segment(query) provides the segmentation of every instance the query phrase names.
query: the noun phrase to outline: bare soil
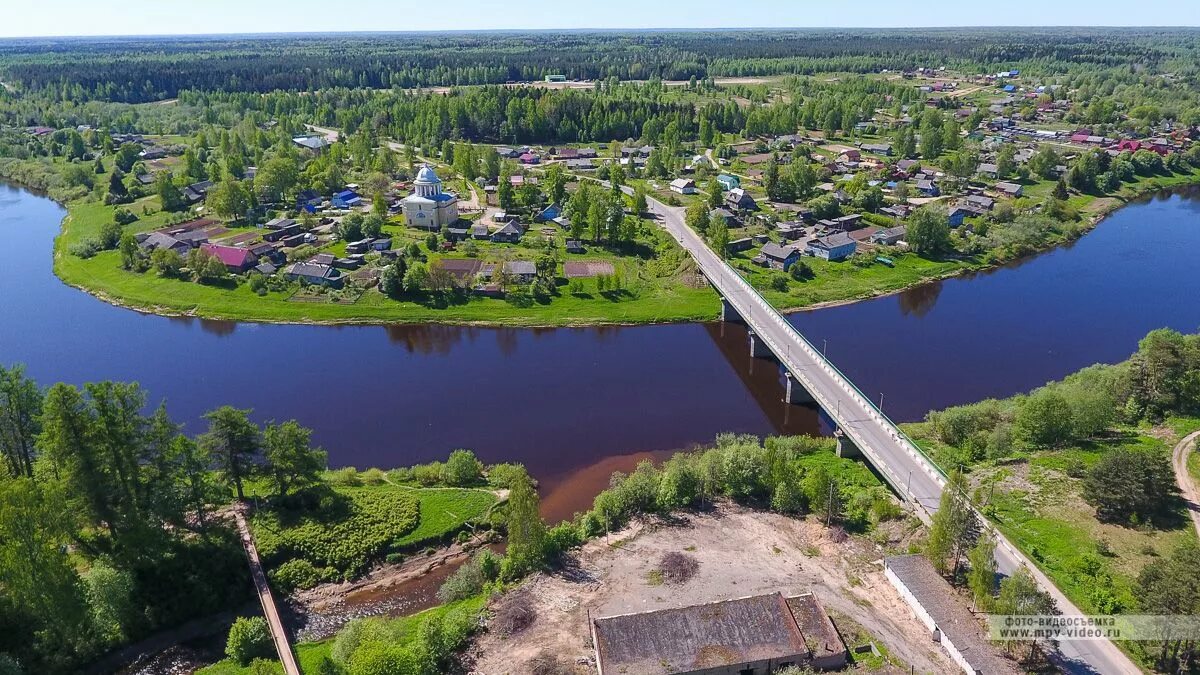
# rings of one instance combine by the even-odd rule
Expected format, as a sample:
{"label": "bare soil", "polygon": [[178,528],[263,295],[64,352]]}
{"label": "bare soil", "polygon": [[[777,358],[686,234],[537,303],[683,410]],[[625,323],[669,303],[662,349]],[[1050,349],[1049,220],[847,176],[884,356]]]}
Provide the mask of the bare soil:
{"label": "bare soil", "polygon": [[[885,550],[862,537],[851,537],[836,545],[821,524],[726,504],[709,513],[687,515],[672,523],[641,523],[586,544],[563,570],[533,577],[519,588],[492,602],[492,610],[511,615],[510,596],[517,592],[524,624],[516,631],[492,625],[475,641],[467,660],[477,675],[502,675],[534,672],[595,673],[594,653],[590,641],[589,618],[668,608],[777,591],[790,595],[813,591],[829,611],[837,611],[855,620],[888,649],[905,673],[911,664],[918,672],[953,673],[958,669],[937,647],[884,577],[881,562]],[[654,573],[668,553],[685,553],[697,563],[695,575],[681,584],[664,584]],[[907,529],[904,523],[892,523],[891,547],[903,547]]]}

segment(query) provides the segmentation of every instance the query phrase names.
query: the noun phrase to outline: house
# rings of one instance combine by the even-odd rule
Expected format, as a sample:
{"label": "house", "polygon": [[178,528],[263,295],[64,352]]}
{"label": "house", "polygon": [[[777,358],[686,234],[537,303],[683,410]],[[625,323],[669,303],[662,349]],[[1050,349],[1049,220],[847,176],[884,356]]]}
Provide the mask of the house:
{"label": "house", "polygon": [[448,241],[455,242],[464,241],[470,237],[470,228],[465,224],[461,225],[453,225],[448,227],[446,231],[446,237]]}
{"label": "house", "polygon": [[535,165],[540,163],[540,157],[536,154],[530,152],[526,152],[519,156],[518,159],[522,164],[529,165]]}
{"label": "house", "polygon": [[1019,184],[1008,182],[997,182],[993,187],[998,191],[1008,196],[1015,197],[1020,197],[1023,193],[1023,187]]}
{"label": "house", "polygon": [[726,226],[730,228],[740,227],[741,224],[736,215],[726,208],[717,208],[709,212],[710,220],[714,221],[719,220],[723,221]]}
{"label": "house", "polygon": [[959,206],[950,210],[948,214],[948,223],[951,228],[956,228],[960,226],[964,223],[966,217],[973,215],[973,212],[969,209]]}
{"label": "house", "polygon": [[514,149],[500,146],[496,148],[496,151],[499,156],[506,159],[515,159],[520,156],[521,153]]}
{"label": "house", "polygon": [[892,152],[892,146],[889,144],[881,143],[879,144],[864,144],[860,147],[863,151],[879,155],[890,156]]}
{"label": "house", "polygon": [[293,142],[302,149],[314,154],[318,154],[325,150],[330,144],[326,138],[320,135],[305,135],[292,138]]}
{"label": "house", "polygon": [[817,598],[811,593],[789,598],[777,592],[703,604],[598,618],[590,622],[598,670],[605,675],[623,673],[642,675],[764,675],[792,666],[823,669],[839,669],[847,663],[848,655],[845,644]]}
{"label": "house", "polygon": [[744,189],[738,188],[730,189],[725,198],[725,202],[728,207],[739,210],[757,210],[758,206],[754,199]]}
{"label": "house", "polygon": [[517,260],[504,262],[503,268],[504,272],[519,283],[531,283],[536,276],[536,266],[532,261]]}
{"label": "house", "polygon": [[585,248],[579,240],[569,239],[565,242],[565,246],[567,253],[574,254],[582,254],[586,252]]}
{"label": "house", "polygon": [[917,160],[905,159],[897,161],[896,166],[898,170],[907,174],[919,167],[919,163]]}
{"label": "house", "polygon": [[534,216],[535,221],[542,222],[553,221],[562,215],[562,208],[557,204],[550,204],[543,209]]}
{"label": "house", "polygon": [[888,215],[897,218],[906,218],[914,210],[908,204],[897,204],[895,205],[891,205],[881,208],[879,212],[884,215]]}
{"label": "house", "polygon": [[799,259],[800,255],[799,251],[792,247],[784,247],[770,241],[761,248],[761,258],[765,261],[765,266],[775,269],[786,271]]}
{"label": "house", "polygon": [[266,232],[262,235],[263,240],[270,242],[285,240],[289,237],[299,234],[302,235],[299,223],[291,222],[293,223],[278,229],[273,229]]}
{"label": "house", "polygon": [[482,223],[476,223],[469,229],[471,230],[470,234],[471,238],[478,240],[483,240],[491,237],[488,227]]}
{"label": "house", "polygon": [[340,287],[342,283],[341,273],[332,266],[332,260],[327,264],[322,264],[311,261],[294,263],[284,269],[284,276],[290,280],[297,280],[307,284],[334,287]]}
{"label": "house", "polygon": [[815,239],[809,243],[806,252],[810,255],[831,261],[838,261],[846,259],[856,251],[857,244],[846,232],[836,232],[829,235]]}
{"label": "house", "polygon": [[848,232],[863,227],[863,216],[860,214],[851,214],[832,219],[832,228]]}
{"label": "house", "polygon": [[997,178],[999,174],[998,166],[993,163],[981,163],[977,169],[977,174],[992,179]]}
{"label": "house", "polygon": [[278,269],[276,265],[269,261],[261,261],[253,270],[265,276],[270,276],[276,273],[277,269]]}
{"label": "house", "polygon": [[884,559],[884,575],[909,606],[913,616],[925,626],[934,641],[939,643],[964,672],[1009,675],[1019,672],[1014,663],[1001,657],[987,639],[984,631],[978,620],[957,595],[953,589],[924,557],[919,555],[890,556]]}
{"label": "house", "polygon": [[566,160],[567,168],[573,171],[588,171],[595,170],[596,166],[592,158],[580,158],[576,159]]}
{"label": "house", "polygon": [[991,211],[995,204],[995,200],[989,197],[982,195],[970,195],[964,198],[964,201],[971,206],[984,211]]}
{"label": "house", "polygon": [[670,184],[670,189],[674,192],[685,195],[698,194],[698,189],[694,180],[683,178],[674,179]]}
{"label": "house", "polygon": [[470,286],[482,268],[482,262],[475,258],[443,258],[433,263],[434,267],[446,271],[453,277],[459,286],[466,287]]}
{"label": "house", "polygon": [[518,243],[523,233],[518,221],[514,219],[510,221],[494,233],[491,234],[491,241],[498,243]]}
{"label": "house", "polygon": [[723,190],[729,191],[740,187],[740,179],[735,176],[727,174],[721,174],[717,176],[716,181],[721,185]]}
{"label": "house", "polygon": [[870,240],[874,244],[891,246],[895,245],[903,239],[906,233],[906,226],[898,226],[876,231],[871,235]]}
{"label": "house", "polygon": [[175,251],[178,255],[185,256],[190,251],[191,247],[189,244],[170,235],[160,232],[153,232],[140,242],[140,247],[149,252],[162,249]]}
{"label": "house", "polygon": [[277,217],[267,222],[264,226],[266,229],[273,230],[280,230],[295,225],[297,221],[289,218]]}
{"label": "house", "polygon": [[355,208],[361,206],[363,202],[362,198],[353,190],[347,189],[334,195],[331,199],[331,203],[334,208],[343,209]]}
{"label": "house", "polygon": [[941,195],[940,190],[937,185],[930,180],[918,180],[915,185],[917,190],[927,197],[936,197]]}
{"label": "house", "polygon": [[266,242],[259,242],[248,247],[251,253],[258,258],[260,262],[268,261],[279,264],[285,261],[285,257],[281,251],[274,245]]}
{"label": "house", "polygon": [[727,252],[734,253],[743,252],[751,249],[753,245],[753,239],[748,237],[730,241],[727,247]]}
{"label": "house", "polygon": [[231,273],[242,273],[257,265],[257,257],[247,249],[238,247],[216,244],[206,243],[201,245],[201,250],[219,259]]}
{"label": "house", "polygon": [[369,248],[372,240],[368,238],[357,241],[347,243],[345,249],[347,253],[354,254],[358,254],[365,253]]}
{"label": "house", "polygon": [[297,196],[297,209],[307,211],[312,214],[317,207],[321,206],[323,200],[321,196],[313,190],[307,189],[300,192]]}

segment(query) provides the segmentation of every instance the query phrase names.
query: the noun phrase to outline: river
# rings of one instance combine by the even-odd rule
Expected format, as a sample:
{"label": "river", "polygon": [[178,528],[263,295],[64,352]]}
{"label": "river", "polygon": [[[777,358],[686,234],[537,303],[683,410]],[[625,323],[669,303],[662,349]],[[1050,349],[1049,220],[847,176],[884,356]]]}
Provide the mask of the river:
{"label": "river", "polygon": [[[750,359],[744,328],[720,323],[557,329],[497,329],[445,326],[320,326],[256,324],[151,316],[110,305],[59,282],[51,270],[51,245],[65,211],[50,199],[0,183],[0,364],[22,363],[40,383],[135,379],[193,433],[203,429],[201,414],[224,403],[253,409],[258,421],[296,419],[312,429],[334,465],[393,467],[442,458],[455,447],[473,448],[486,462],[521,461],[542,481],[546,515],[560,518],[585,507],[613,471],[707,441],[722,430],[759,434],[818,432],[824,426],[813,409],[782,404],[782,377],[772,362]],[[1200,275],[1195,274],[1194,253],[1200,249],[1200,193],[1186,192],[1146,199],[1119,211],[1076,243],[985,273],[929,284],[893,296],[792,315],[794,323],[861,387],[898,421],[919,420],[929,409],[1026,390],[1092,363],[1126,358],[1146,331],[1163,326],[1192,331],[1200,327]]]}

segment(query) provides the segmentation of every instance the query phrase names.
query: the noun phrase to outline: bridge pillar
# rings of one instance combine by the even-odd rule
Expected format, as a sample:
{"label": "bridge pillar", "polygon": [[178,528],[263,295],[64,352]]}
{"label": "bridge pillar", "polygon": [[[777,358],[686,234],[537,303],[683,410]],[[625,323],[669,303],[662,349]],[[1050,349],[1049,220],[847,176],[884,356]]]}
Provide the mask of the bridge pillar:
{"label": "bridge pillar", "polygon": [[844,458],[856,458],[862,456],[862,452],[844,433],[839,427],[834,433],[836,440],[836,451],[838,456]]}
{"label": "bridge pillar", "polygon": [[771,358],[774,356],[770,349],[765,342],[758,338],[755,332],[752,330],[748,332],[750,347],[750,353],[752,358]]}
{"label": "bridge pillar", "polygon": [[745,323],[743,319],[737,312],[733,305],[726,298],[722,297],[721,300],[721,308],[720,321],[725,322]]}
{"label": "bridge pillar", "polygon": [[784,401],[791,404],[801,404],[814,403],[815,401],[811,394],[806,390],[790,372],[785,371],[785,375],[786,385]]}

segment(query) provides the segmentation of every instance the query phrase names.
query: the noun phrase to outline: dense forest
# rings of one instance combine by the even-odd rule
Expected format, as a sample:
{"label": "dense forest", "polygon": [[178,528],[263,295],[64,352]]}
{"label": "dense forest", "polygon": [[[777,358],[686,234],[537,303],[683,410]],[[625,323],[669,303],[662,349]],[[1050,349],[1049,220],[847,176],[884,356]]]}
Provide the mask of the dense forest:
{"label": "dense forest", "polygon": [[343,34],[296,36],[272,35],[177,38],[29,39],[0,41],[0,78],[14,87],[60,99],[144,102],[176,97],[185,90],[241,92],[308,91],[338,87],[383,89],[488,84],[536,80],[555,73],[571,79],[673,80],[830,72],[872,72],[942,66],[988,70],[1017,65],[1035,73],[1055,71],[1065,64],[1071,71],[1113,67],[1191,77],[1195,73],[1196,31],[1187,29],[1019,29],[807,30],[675,32],[548,32]]}

